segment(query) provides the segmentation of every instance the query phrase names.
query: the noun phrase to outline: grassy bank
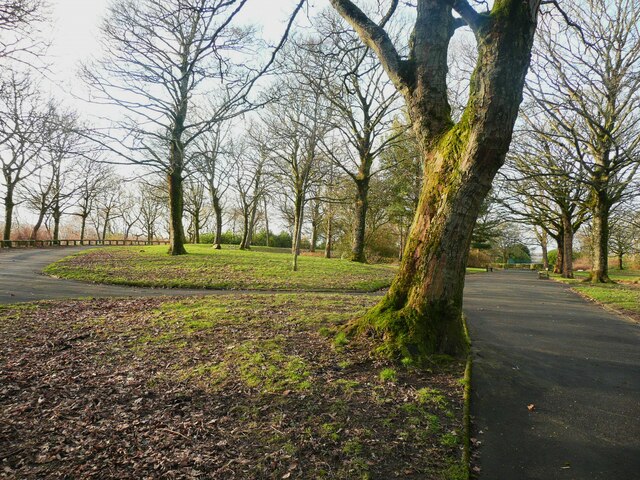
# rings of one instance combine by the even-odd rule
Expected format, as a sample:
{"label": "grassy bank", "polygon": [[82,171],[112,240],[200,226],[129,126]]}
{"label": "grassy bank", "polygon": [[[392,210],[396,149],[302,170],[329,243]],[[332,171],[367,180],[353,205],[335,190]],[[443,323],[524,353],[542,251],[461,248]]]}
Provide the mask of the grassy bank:
{"label": "grassy bank", "polygon": [[15,478],[90,477],[109,478],[306,478],[356,479],[379,478],[464,479],[461,461],[464,362],[435,363],[427,371],[370,357],[368,339],[348,341],[337,333],[337,327],[376,302],[375,297],[328,294],[256,294],[205,298],[68,301],[4,307],[0,309],[0,429],[4,473]]}
{"label": "grassy bank", "polygon": [[264,248],[259,251],[242,251],[230,248],[216,250],[207,245],[187,245],[189,255],[173,256],[166,255],[166,246],[130,247],[116,247],[88,250],[56,262],[45,269],[46,274],[58,277],[100,283],[153,287],[222,289],[281,290],[343,290],[374,291],[388,286],[395,273],[395,267],[387,265],[366,265],[339,259],[327,259],[309,256],[299,257],[299,271],[292,272],[290,256]]}
{"label": "grassy bank", "polygon": [[592,284],[585,281],[588,276],[588,272],[575,272],[575,279],[564,279],[557,275],[551,275],[556,280],[568,284],[574,290],[583,296],[607,307],[629,316],[640,321],[640,284],[640,271],[635,270],[612,270],[609,277],[617,283],[605,284]]}

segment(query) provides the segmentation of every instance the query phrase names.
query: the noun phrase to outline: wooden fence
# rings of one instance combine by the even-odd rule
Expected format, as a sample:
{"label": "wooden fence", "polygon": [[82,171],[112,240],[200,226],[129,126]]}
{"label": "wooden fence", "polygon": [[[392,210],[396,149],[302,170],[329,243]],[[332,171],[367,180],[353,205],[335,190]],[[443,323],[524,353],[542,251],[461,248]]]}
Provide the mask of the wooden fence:
{"label": "wooden fence", "polygon": [[40,248],[44,247],[61,246],[119,246],[142,245],[165,245],[170,242],[167,240],[155,240],[151,241],[143,240],[90,240],[86,239],[82,241],[78,239],[62,239],[58,240],[0,240],[0,248],[19,248],[36,247]]}

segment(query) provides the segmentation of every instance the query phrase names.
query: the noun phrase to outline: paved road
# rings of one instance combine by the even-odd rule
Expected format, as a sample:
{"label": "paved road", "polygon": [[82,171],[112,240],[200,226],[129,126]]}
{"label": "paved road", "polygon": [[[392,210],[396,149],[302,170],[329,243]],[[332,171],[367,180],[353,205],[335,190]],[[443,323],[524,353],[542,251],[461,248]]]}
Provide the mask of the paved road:
{"label": "paved road", "polygon": [[0,303],[14,303],[47,299],[90,297],[138,296],[183,295],[203,294],[203,290],[136,288],[122,286],[104,285],[56,279],[42,275],[41,271],[49,264],[73,253],[82,250],[96,247],[59,247],[55,248],[37,249],[32,248],[22,249],[0,249]]}
{"label": "paved road", "polygon": [[[472,412],[476,437],[482,442],[480,449],[481,480],[550,480],[559,479],[582,480],[640,480],[640,326],[589,303],[556,282],[538,279],[533,273],[506,271],[468,277],[465,290],[465,310],[468,317],[473,346]],[[527,408],[529,404],[536,405],[532,413]]]}

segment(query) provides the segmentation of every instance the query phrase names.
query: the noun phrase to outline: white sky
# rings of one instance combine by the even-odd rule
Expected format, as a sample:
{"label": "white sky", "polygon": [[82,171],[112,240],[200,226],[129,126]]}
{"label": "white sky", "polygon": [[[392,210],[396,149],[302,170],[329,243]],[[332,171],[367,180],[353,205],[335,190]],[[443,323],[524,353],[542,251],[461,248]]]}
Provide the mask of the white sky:
{"label": "white sky", "polygon": [[[90,115],[97,108],[72,97],[86,98],[86,88],[78,76],[79,64],[93,57],[100,57],[100,48],[99,27],[112,0],[49,0],[50,5],[51,31],[44,34],[50,39],[51,44],[47,52],[47,60],[50,64],[51,93],[79,110],[81,114]],[[263,37],[271,41],[277,41],[284,30],[286,23],[297,1],[293,0],[249,0],[241,15],[242,22],[250,23],[258,26],[263,33]],[[310,1],[304,11],[299,14],[298,21],[303,20],[307,12],[315,10],[314,4],[323,9],[329,2],[320,1]]]}

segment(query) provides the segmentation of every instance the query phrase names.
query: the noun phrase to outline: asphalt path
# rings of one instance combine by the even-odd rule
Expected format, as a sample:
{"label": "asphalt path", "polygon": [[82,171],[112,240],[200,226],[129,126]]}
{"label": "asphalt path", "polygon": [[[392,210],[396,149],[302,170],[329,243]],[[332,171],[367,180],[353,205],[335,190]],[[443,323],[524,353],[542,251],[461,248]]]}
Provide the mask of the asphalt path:
{"label": "asphalt path", "polygon": [[504,271],[468,276],[465,289],[465,307],[473,346],[472,397],[471,408],[475,437],[479,442],[480,480],[558,480],[640,480],[640,326],[583,299],[565,286],[550,280],[539,280],[534,272]]}

